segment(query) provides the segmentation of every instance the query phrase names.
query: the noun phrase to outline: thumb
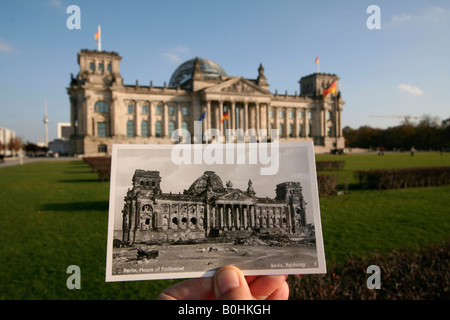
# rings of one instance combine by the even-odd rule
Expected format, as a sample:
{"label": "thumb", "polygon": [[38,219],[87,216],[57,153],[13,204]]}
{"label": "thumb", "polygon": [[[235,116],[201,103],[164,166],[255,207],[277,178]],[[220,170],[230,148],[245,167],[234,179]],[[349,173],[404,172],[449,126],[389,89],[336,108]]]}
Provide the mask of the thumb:
{"label": "thumb", "polygon": [[221,268],[215,273],[214,280],[214,292],[216,300],[252,300],[253,298],[246,280],[242,272],[236,267],[229,265]]}

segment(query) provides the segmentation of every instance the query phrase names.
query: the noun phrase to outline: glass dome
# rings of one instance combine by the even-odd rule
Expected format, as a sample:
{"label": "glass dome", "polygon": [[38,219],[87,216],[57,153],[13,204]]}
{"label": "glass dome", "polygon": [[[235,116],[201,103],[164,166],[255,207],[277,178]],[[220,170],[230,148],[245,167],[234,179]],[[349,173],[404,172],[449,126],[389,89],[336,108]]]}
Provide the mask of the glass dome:
{"label": "glass dome", "polygon": [[[186,82],[191,79],[195,69],[195,58],[185,62],[178,67],[172,75],[169,84],[169,88],[175,88],[182,85]],[[225,71],[216,63],[210,60],[202,58],[197,58],[199,62],[200,68],[202,72],[204,77],[211,79],[218,78],[226,75]]]}

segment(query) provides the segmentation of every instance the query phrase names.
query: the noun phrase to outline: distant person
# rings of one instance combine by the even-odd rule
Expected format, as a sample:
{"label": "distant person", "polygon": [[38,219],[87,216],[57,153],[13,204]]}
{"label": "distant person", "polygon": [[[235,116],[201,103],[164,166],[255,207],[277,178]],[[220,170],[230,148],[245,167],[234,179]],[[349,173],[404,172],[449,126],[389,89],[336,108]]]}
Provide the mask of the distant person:
{"label": "distant person", "polygon": [[289,288],[286,279],[286,275],[244,276],[240,269],[234,266],[228,265],[217,270],[213,278],[194,278],[177,283],[163,290],[158,296],[158,300],[208,300],[212,299],[219,300],[287,300],[289,295]]}
{"label": "distant person", "polygon": [[415,150],[414,146],[412,146],[410,150],[411,157],[412,156],[414,156]]}

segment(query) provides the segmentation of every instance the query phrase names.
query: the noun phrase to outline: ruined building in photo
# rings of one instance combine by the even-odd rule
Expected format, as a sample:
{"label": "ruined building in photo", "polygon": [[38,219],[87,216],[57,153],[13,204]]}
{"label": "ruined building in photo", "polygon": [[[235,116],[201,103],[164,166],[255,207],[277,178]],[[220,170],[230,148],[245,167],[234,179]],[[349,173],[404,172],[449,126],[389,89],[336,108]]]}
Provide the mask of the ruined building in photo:
{"label": "ruined building in photo", "polygon": [[218,129],[225,135],[227,129],[241,129],[245,132],[252,128],[256,131],[258,142],[265,138],[259,136],[260,129],[269,131],[267,139],[271,140],[270,129],[278,130],[280,142],[287,141],[313,141],[316,149],[327,152],[332,148],[344,148],[344,141],[341,122],[343,101],[339,89],[339,78],[336,74],[316,73],[302,77],[299,81],[299,91],[289,94],[284,91],[269,91],[269,83],[263,66],[255,64],[255,79],[227,75],[224,69],[213,61],[198,57],[182,63],[173,73],[169,82],[157,86],[150,81],[144,84],[140,83],[125,84],[120,72],[121,57],[115,52],[88,50],[82,50],[78,54],[78,62],[80,69],[76,76],[72,76],[70,85],[67,89],[70,101],[71,134],[70,139],[70,153],[80,155],[104,155],[111,154],[113,144],[171,144],[171,134],[176,129],[186,129],[194,137],[194,122],[201,119],[203,132],[209,129]]}
{"label": "ruined building in photo", "polygon": [[306,224],[305,211],[306,204],[302,195],[302,188],[299,182],[286,182],[276,185],[275,198],[259,198],[254,192],[251,179],[248,183],[248,188],[244,191],[233,187],[231,182],[227,182],[225,186],[219,176],[211,171],[207,171],[182,193],[163,193],[160,187],[161,177],[158,171],[135,170],[132,180],[132,188],[128,190],[124,200],[122,229],[124,242],[170,242],[182,240],[198,239],[221,236],[244,236],[253,234],[270,235],[298,235]]}

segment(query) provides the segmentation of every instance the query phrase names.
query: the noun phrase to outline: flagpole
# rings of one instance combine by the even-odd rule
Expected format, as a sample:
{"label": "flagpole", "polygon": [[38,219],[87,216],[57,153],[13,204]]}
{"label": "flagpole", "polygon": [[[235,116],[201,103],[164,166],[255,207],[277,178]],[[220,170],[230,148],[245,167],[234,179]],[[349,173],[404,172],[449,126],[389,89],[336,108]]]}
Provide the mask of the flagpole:
{"label": "flagpole", "polygon": [[98,29],[99,34],[98,41],[98,50],[100,53],[101,49],[101,27],[99,24]]}
{"label": "flagpole", "polygon": [[317,65],[317,73],[320,73],[320,61],[319,56],[317,56],[315,62]]}

